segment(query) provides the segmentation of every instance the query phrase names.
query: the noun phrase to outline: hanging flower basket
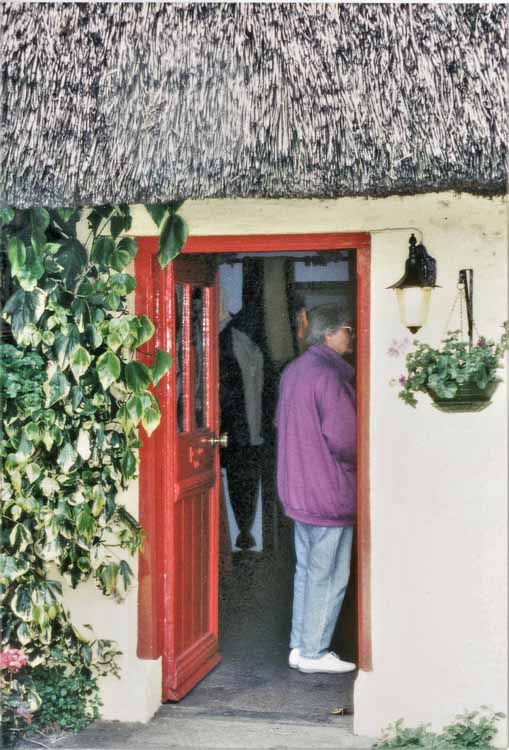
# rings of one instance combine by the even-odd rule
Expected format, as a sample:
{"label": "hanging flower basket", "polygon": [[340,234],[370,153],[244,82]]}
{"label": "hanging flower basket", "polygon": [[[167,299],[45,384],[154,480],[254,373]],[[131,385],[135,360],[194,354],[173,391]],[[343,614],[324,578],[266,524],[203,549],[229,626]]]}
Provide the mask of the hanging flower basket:
{"label": "hanging flower basket", "polygon": [[504,323],[504,330],[499,342],[480,337],[476,345],[470,346],[461,340],[460,331],[452,332],[443,340],[437,349],[423,343],[414,342],[414,349],[406,355],[406,373],[400,377],[399,382],[402,388],[398,395],[404,402],[413,407],[417,405],[416,395],[420,392],[427,394],[438,409],[448,412],[465,412],[480,411],[488,406],[500,380],[497,373],[503,365],[508,346],[507,323]]}
{"label": "hanging flower basket", "polygon": [[458,386],[457,394],[450,398],[440,397],[429,388],[428,393],[433,401],[433,405],[438,409],[445,412],[476,412],[485,409],[491,402],[491,398],[495,391],[500,381],[496,380],[489,383],[485,389],[481,389],[475,382],[464,383]]}

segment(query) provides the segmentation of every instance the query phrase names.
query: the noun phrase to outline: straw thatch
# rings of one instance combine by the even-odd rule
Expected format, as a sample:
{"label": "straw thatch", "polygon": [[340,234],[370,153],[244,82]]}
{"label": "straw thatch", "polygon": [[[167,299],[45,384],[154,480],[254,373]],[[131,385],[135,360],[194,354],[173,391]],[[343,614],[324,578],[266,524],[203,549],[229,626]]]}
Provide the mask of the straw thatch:
{"label": "straw thatch", "polygon": [[19,206],[97,204],[108,202],[156,202],[177,197],[382,195],[447,189],[497,193],[504,189],[506,123],[506,9],[504,5],[404,4],[126,4],[11,4],[2,7],[2,153],[0,201]]}

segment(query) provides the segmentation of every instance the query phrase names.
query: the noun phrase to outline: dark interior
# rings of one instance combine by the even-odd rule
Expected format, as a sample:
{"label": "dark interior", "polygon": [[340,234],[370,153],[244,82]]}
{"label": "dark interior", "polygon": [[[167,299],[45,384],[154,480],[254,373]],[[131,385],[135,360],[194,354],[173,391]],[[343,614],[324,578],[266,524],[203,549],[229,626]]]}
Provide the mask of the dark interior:
{"label": "dark interior", "polygon": [[[335,708],[351,714],[354,673],[339,675],[304,675],[287,667],[291,613],[294,558],[292,521],[285,517],[278,499],[276,483],[276,434],[274,423],[279,377],[286,364],[303,350],[299,320],[301,309],[336,301],[347,306],[354,322],[356,309],[355,254],[352,250],[324,252],[238,255],[216,257],[221,283],[221,298],[220,379],[224,387],[238,387],[242,374],[235,370],[225,339],[229,327],[236,327],[255,344],[263,359],[263,381],[256,386],[261,389],[260,444],[237,449],[232,432],[246,430],[237,418],[242,406],[233,401],[222,409],[234,417],[222,418],[221,432],[229,432],[230,448],[221,450],[223,519],[220,574],[220,649],[223,660],[180,704],[220,711],[273,712],[326,720]],[[356,599],[356,557],[354,544],[350,582],[331,648],[346,659],[355,661],[357,654]],[[239,538],[241,526],[248,527],[249,537]],[[236,500],[236,513],[232,507],[229,485]],[[355,367],[355,351],[348,358]],[[240,538],[245,548],[237,547]]]}

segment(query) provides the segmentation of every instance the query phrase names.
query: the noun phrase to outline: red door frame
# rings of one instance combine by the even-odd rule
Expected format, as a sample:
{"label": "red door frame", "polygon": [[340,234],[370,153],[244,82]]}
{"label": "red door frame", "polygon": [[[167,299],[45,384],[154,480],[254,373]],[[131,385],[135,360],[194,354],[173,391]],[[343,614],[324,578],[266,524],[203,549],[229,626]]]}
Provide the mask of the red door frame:
{"label": "red door frame", "polygon": [[[184,254],[213,253],[245,253],[349,249],[356,251],[357,293],[357,347],[358,473],[357,555],[358,561],[357,623],[358,631],[358,667],[364,671],[372,671],[371,635],[369,457],[370,349],[370,265],[371,239],[368,232],[351,233],[245,235],[195,236],[188,239],[184,250]],[[138,656],[142,658],[158,658],[161,654],[161,630],[165,615],[162,586],[160,579],[164,572],[159,565],[164,553],[161,547],[161,527],[157,505],[152,500],[156,495],[161,497],[162,472],[146,471],[145,466],[161,466],[161,457],[156,457],[156,441],[145,438],[141,451],[139,517],[147,538],[140,560],[138,606]],[[157,237],[138,237],[139,253],[136,262],[136,312],[158,318],[158,311],[154,309],[154,283],[164,283],[162,273],[156,273]],[[172,379],[167,377],[157,391],[163,412],[165,404],[172,396],[170,391]],[[168,344],[169,333],[162,331],[156,332],[155,340],[146,351],[149,357],[155,346],[163,348]],[[167,303],[171,307],[173,303],[170,298]],[[164,293],[159,299],[165,299]]]}

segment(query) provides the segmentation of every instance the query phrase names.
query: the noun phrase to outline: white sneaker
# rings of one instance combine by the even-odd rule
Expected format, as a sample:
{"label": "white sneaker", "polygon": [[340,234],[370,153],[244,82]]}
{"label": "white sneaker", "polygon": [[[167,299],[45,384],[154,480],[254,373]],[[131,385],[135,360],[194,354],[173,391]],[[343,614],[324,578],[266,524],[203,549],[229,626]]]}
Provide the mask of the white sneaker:
{"label": "white sneaker", "polygon": [[295,648],[290,651],[288,662],[289,667],[293,669],[299,669],[300,652],[300,648]]}
{"label": "white sneaker", "polygon": [[356,669],[356,664],[341,660],[338,655],[333,652],[329,652],[323,656],[315,659],[299,656],[297,667],[301,673],[343,673],[352,671]]}

